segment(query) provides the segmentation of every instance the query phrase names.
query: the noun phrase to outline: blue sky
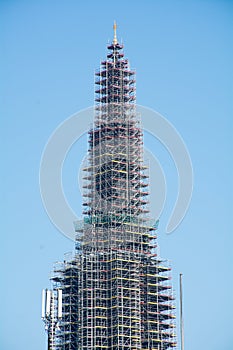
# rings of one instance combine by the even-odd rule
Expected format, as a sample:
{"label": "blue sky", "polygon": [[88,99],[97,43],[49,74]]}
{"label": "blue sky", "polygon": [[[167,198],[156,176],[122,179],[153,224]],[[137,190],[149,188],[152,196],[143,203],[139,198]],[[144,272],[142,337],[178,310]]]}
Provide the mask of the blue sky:
{"label": "blue sky", "polygon": [[[232,1],[182,1],[174,0],[133,2],[115,1],[2,1],[0,3],[1,87],[1,120],[2,248],[1,260],[2,276],[1,299],[2,331],[0,347],[5,350],[46,349],[46,338],[40,317],[41,289],[49,286],[49,275],[54,262],[63,259],[63,253],[73,250],[73,244],[55,229],[46,214],[41,201],[38,178],[41,155],[49,136],[60,123],[74,113],[93,104],[94,90],[94,71],[106,54],[106,44],[112,37],[113,19],[118,21],[118,37],[123,39],[126,54],[137,73],[137,103],[154,109],[170,120],[182,136],[189,150],[193,162],[195,183],[192,201],[188,213],[179,227],[171,236],[164,233],[177,193],[177,177],[175,167],[167,152],[160,143],[145,135],[145,143],[155,154],[159,160],[166,176],[168,193],[165,208],[160,220],[159,239],[161,255],[172,260],[174,287],[178,296],[178,273],[184,273],[185,344],[187,349],[231,350],[232,298],[233,287],[232,278],[233,269],[232,254],[232,120],[233,116],[232,95],[233,76],[232,61],[232,27],[233,7]],[[64,187],[67,198],[79,216],[81,212],[81,198],[77,185],[77,171],[87,148],[85,136],[71,150],[64,167]]]}

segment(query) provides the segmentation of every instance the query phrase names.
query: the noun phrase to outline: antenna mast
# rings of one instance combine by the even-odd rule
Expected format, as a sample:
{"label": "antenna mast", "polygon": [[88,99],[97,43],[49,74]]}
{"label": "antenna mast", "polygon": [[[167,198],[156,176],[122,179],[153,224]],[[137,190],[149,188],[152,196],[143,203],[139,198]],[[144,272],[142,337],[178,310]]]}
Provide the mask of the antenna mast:
{"label": "antenna mast", "polygon": [[59,322],[62,318],[62,291],[63,290],[59,289],[53,291],[51,290],[46,289],[42,291],[42,320],[44,321],[45,325],[45,330],[47,331],[48,335],[47,349],[50,350],[54,350],[55,348],[54,340],[56,331],[58,330]]}
{"label": "antenna mast", "polygon": [[181,346],[181,350],[184,350],[184,329],[183,312],[183,296],[182,279],[183,275],[184,274],[180,273],[180,330]]}

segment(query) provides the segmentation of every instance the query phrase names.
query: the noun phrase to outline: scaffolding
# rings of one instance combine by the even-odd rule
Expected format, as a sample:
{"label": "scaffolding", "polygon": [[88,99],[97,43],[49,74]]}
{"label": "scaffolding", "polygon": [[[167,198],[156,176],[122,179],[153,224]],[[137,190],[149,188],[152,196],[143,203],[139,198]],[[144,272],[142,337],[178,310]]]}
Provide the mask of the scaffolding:
{"label": "scaffolding", "polygon": [[56,266],[53,277],[54,288],[62,289],[63,315],[59,329],[55,336],[56,349],[73,350],[92,350],[96,349],[129,350],[164,350],[176,347],[174,301],[170,279],[170,267],[158,257],[156,252],[157,240],[155,232],[157,224],[153,225],[149,214],[148,201],[148,169],[143,163],[143,137],[140,117],[136,114],[135,99],[135,72],[130,69],[128,60],[124,58],[123,45],[118,43],[115,32],[113,43],[108,46],[109,52],[105,61],[101,62],[101,67],[96,73],[96,97],[95,118],[93,126],[89,133],[88,165],[84,168],[83,187],[83,220],[75,223],[76,236],[76,255],[70,260]]}

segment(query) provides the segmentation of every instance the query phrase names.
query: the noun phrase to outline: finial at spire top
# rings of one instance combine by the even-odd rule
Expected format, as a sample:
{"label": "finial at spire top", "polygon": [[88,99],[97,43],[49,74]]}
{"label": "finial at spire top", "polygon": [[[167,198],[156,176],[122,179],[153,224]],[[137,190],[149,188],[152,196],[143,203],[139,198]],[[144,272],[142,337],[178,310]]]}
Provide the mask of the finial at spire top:
{"label": "finial at spire top", "polygon": [[114,21],[113,28],[114,32],[113,45],[116,45],[117,43],[117,37],[116,32],[117,26],[116,21]]}

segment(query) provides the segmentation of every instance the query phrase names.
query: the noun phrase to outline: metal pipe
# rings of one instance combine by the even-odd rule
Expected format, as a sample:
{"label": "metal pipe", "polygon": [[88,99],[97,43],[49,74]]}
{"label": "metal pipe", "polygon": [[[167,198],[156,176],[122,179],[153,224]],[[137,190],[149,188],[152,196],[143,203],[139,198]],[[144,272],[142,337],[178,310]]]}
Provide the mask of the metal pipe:
{"label": "metal pipe", "polygon": [[180,338],[181,344],[181,350],[184,350],[184,329],[183,312],[183,296],[182,279],[183,275],[184,274],[180,273],[180,336],[181,340]]}

